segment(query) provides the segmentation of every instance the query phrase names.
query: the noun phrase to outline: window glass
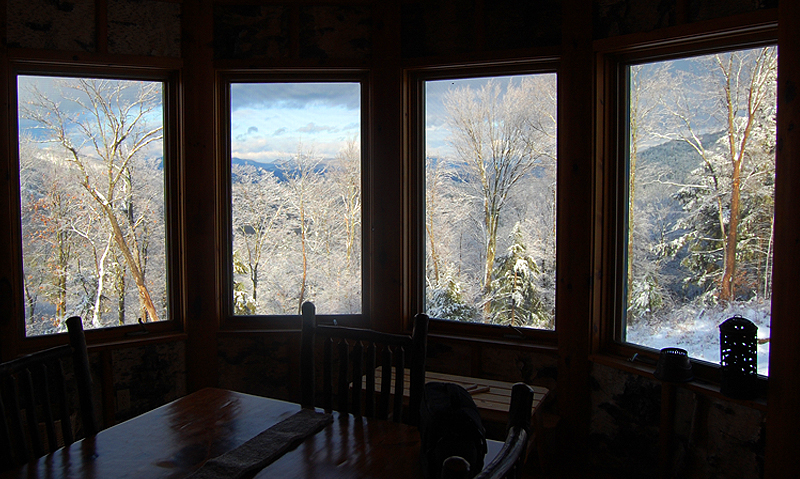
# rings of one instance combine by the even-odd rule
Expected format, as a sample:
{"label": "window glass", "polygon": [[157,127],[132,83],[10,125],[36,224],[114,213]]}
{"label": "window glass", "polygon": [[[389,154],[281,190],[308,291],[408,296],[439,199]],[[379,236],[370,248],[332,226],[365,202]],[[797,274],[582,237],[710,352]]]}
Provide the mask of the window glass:
{"label": "window glass", "polygon": [[433,317],[459,321],[554,330],[556,246],[556,74],[548,73],[524,75],[425,81],[425,183],[426,311]]}
{"label": "window glass", "polygon": [[765,376],[768,372],[775,169],[777,49],[768,47],[628,66],[629,112],[628,140],[629,158],[628,224],[625,341],[654,348],[677,346],[687,350],[692,357],[719,363],[719,323],[738,314],[758,325],[758,371]]}
{"label": "window glass", "polygon": [[356,82],[332,83],[295,83],[234,83],[230,85],[231,198],[233,293],[233,314],[238,315],[280,315],[299,314],[303,301],[313,301],[322,314],[357,314],[362,312],[361,171],[361,84]]}
{"label": "window glass", "polygon": [[19,75],[18,80],[18,101],[20,189],[26,335],[31,336],[66,331],[64,320],[71,315],[83,316],[85,328],[100,328],[146,321],[160,321],[168,318],[165,225],[165,199],[163,132],[163,86],[162,82]]}

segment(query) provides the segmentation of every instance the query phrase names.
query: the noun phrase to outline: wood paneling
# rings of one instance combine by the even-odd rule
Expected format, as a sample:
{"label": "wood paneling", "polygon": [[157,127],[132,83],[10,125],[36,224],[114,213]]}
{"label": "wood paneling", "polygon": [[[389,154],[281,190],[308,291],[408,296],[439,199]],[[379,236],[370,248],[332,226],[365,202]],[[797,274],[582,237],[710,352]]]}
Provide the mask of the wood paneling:
{"label": "wood paneling", "polygon": [[403,302],[406,285],[403,281],[404,242],[403,189],[404,182],[401,159],[404,145],[402,141],[403,109],[403,73],[400,60],[400,7],[397,0],[376,2],[374,20],[376,27],[373,33],[374,50],[382,53],[374,55],[370,80],[369,124],[365,131],[369,138],[367,145],[367,179],[365,185],[365,205],[368,209],[364,231],[364,257],[368,256],[364,273],[364,314],[381,323],[369,327],[397,332],[402,329],[404,320],[410,321],[411,314],[405,310]]}
{"label": "wood paneling", "polygon": [[800,216],[797,209],[800,204],[800,101],[800,10],[800,2],[781,1],[779,8],[779,25],[778,118],[775,200],[775,237],[770,355],[766,468],[766,478],[800,477],[800,463],[797,459],[798,432],[800,428],[800,384],[800,322],[797,318],[797,293],[800,282]]}
{"label": "wood paneling", "polygon": [[591,9],[587,8],[586,2],[578,0],[564,0],[563,5],[562,50],[561,63],[558,73],[558,168],[557,181],[559,192],[557,224],[557,251],[556,328],[558,335],[558,407],[571,447],[565,451],[564,468],[578,467],[586,462],[590,413],[589,378],[589,365],[592,272],[591,268],[593,183],[592,100],[593,83],[592,24]]}
{"label": "wood paneling", "polygon": [[186,303],[184,323],[188,335],[187,350],[187,390],[192,391],[217,384],[217,346],[216,337],[221,317],[219,267],[216,260],[218,248],[217,240],[222,228],[215,219],[221,203],[218,198],[220,189],[215,159],[216,143],[215,75],[213,65],[212,33],[213,27],[212,2],[208,0],[196,0],[191,8],[185,8],[183,14],[183,46],[185,65],[183,79],[183,121],[185,192],[184,202],[185,216],[184,234],[182,240],[183,264],[186,281]]}

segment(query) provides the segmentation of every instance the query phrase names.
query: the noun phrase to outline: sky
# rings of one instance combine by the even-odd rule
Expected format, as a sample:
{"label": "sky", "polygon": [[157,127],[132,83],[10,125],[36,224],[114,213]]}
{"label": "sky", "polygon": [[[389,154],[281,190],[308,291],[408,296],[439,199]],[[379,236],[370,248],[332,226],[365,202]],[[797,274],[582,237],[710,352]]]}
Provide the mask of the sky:
{"label": "sky", "polygon": [[[231,157],[263,162],[289,159],[297,150],[300,144],[304,149],[311,148],[315,154],[325,158],[332,158],[342,149],[348,140],[360,140],[361,118],[361,92],[359,83],[235,83],[231,85]],[[426,114],[425,133],[428,156],[444,156],[450,153],[442,98],[449,89],[468,87],[475,89],[486,83],[487,78],[427,80],[425,90]],[[496,82],[505,85],[510,81],[518,81],[519,76],[494,77]]]}
{"label": "sky", "polygon": [[[231,116],[231,157],[266,163],[290,159],[301,147],[323,158],[333,158],[350,141],[360,142],[361,136],[362,110],[361,85],[357,82],[267,82],[261,83],[234,83],[230,84]],[[441,98],[451,89],[468,87],[476,89],[486,83],[488,78],[428,80],[425,87],[426,117],[425,131],[428,156],[447,156],[451,154],[445,120],[446,112]],[[41,76],[20,76],[18,94],[21,103],[30,98],[29,88],[35,86],[51,98],[58,98],[58,90],[53,77]],[[33,122],[21,120],[20,129],[36,135]],[[510,81],[519,81],[519,76],[493,77],[503,87]],[[64,102],[62,107],[74,114],[74,104]]]}
{"label": "sky", "polygon": [[[28,103],[34,99],[33,90],[35,89],[42,93],[47,99],[57,104],[65,119],[66,128],[69,133],[73,134],[72,139],[78,149],[84,154],[90,157],[96,156],[95,152],[90,143],[77,127],[75,121],[86,121],[92,124],[92,117],[86,108],[67,98],[72,98],[88,104],[87,97],[74,88],[77,84],[74,80],[68,77],[58,77],[43,75],[19,75],[17,81],[17,96],[19,107]],[[139,81],[109,79],[103,81],[108,92],[120,85],[121,91],[118,99],[123,102],[134,102],[137,96]],[[36,140],[50,140],[50,133],[42,128],[37,122],[23,118],[20,114],[19,123],[20,137],[29,137]],[[148,128],[155,128],[163,125],[163,115],[162,102],[158,99],[158,103],[152,104],[152,110],[144,117]],[[146,156],[155,158],[163,156],[163,143],[159,141],[151,143],[143,152]],[[39,145],[42,149],[50,147],[54,144],[49,141],[45,141]],[[162,87],[158,94],[164,93]]]}
{"label": "sky", "polygon": [[[425,119],[426,157],[445,157],[453,153],[448,139],[449,133],[446,126],[446,112],[443,100],[448,91],[456,89],[469,88],[473,90],[478,90],[489,81],[489,77],[434,80],[425,82]],[[496,84],[500,85],[504,92],[509,82],[519,82],[525,75],[517,75],[515,76],[496,76],[491,78]]]}
{"label": "sky", "polygon": [[324,158],[334,158],[348,141],[361,141],[361,87],[359,83],[235,83],[231,85],[231,158],[246,159],[265,163],[286,160],[298,151],[298,146]]}
{"label": "sky", "polygon": [[[443,99],[447,92],[454,89],[467,88],[478,89],[487,82],[488,78],[474,78],[470,79],[450,79],[430,81],[425,81],[425,125],[426,157],[443,157],[448,155],[451,150],[448,141],[448,132],[445,119],[446,115]],[[507,83],[509,77],[500,77],[500,82]]]}

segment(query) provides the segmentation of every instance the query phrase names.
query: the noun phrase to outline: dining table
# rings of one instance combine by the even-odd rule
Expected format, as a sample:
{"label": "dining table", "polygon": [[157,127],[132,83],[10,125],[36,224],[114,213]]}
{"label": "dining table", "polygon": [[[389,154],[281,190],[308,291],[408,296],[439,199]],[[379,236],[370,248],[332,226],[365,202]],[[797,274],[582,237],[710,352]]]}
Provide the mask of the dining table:
{"label": "dining table", "polygon": [[[99,479],[112,478],[175,479],[189,477],[211,459],[237,449],[266,430],[284,421],[300,411],[300,406],[295,403],[216,388],[204,388],[53,452],[21,467],[1,474],[1,478],[62,478]],[[423,477],[420,462],[420,434],[416,427],[390,421],[359,417],[344,413],[332,412],[332,422],[281,455],[273,462],[248,477],[263,478],[394,478],[411,479]],[[489,451],[484,459],[487,464],[499,451],[503,443],[489,440]]]}

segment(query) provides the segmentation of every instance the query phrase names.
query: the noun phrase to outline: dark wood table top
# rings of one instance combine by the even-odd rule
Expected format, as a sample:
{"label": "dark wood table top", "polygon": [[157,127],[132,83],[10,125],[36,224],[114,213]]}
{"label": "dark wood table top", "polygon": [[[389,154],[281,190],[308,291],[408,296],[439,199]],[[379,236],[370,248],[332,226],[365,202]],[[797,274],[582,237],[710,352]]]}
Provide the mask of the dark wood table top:
{"label": "dark wood table top", "polygon": [[[234,449],[264,430],[296,413],[300,408],[298,404],[219,389],[208,388],[196,392],[68,446],[14,471],[3,474],[2,478],[148,478],[183,478],[195,471],[209,459]],[[392,422],[360,418],[334,412],[334,422],[268,466],[254,477],[261,478],[394,478],[410,479],[422,477],[419,465],[419,433],[417,428]],[[502,444],[491,440],[486,462],[496,455]]]}

